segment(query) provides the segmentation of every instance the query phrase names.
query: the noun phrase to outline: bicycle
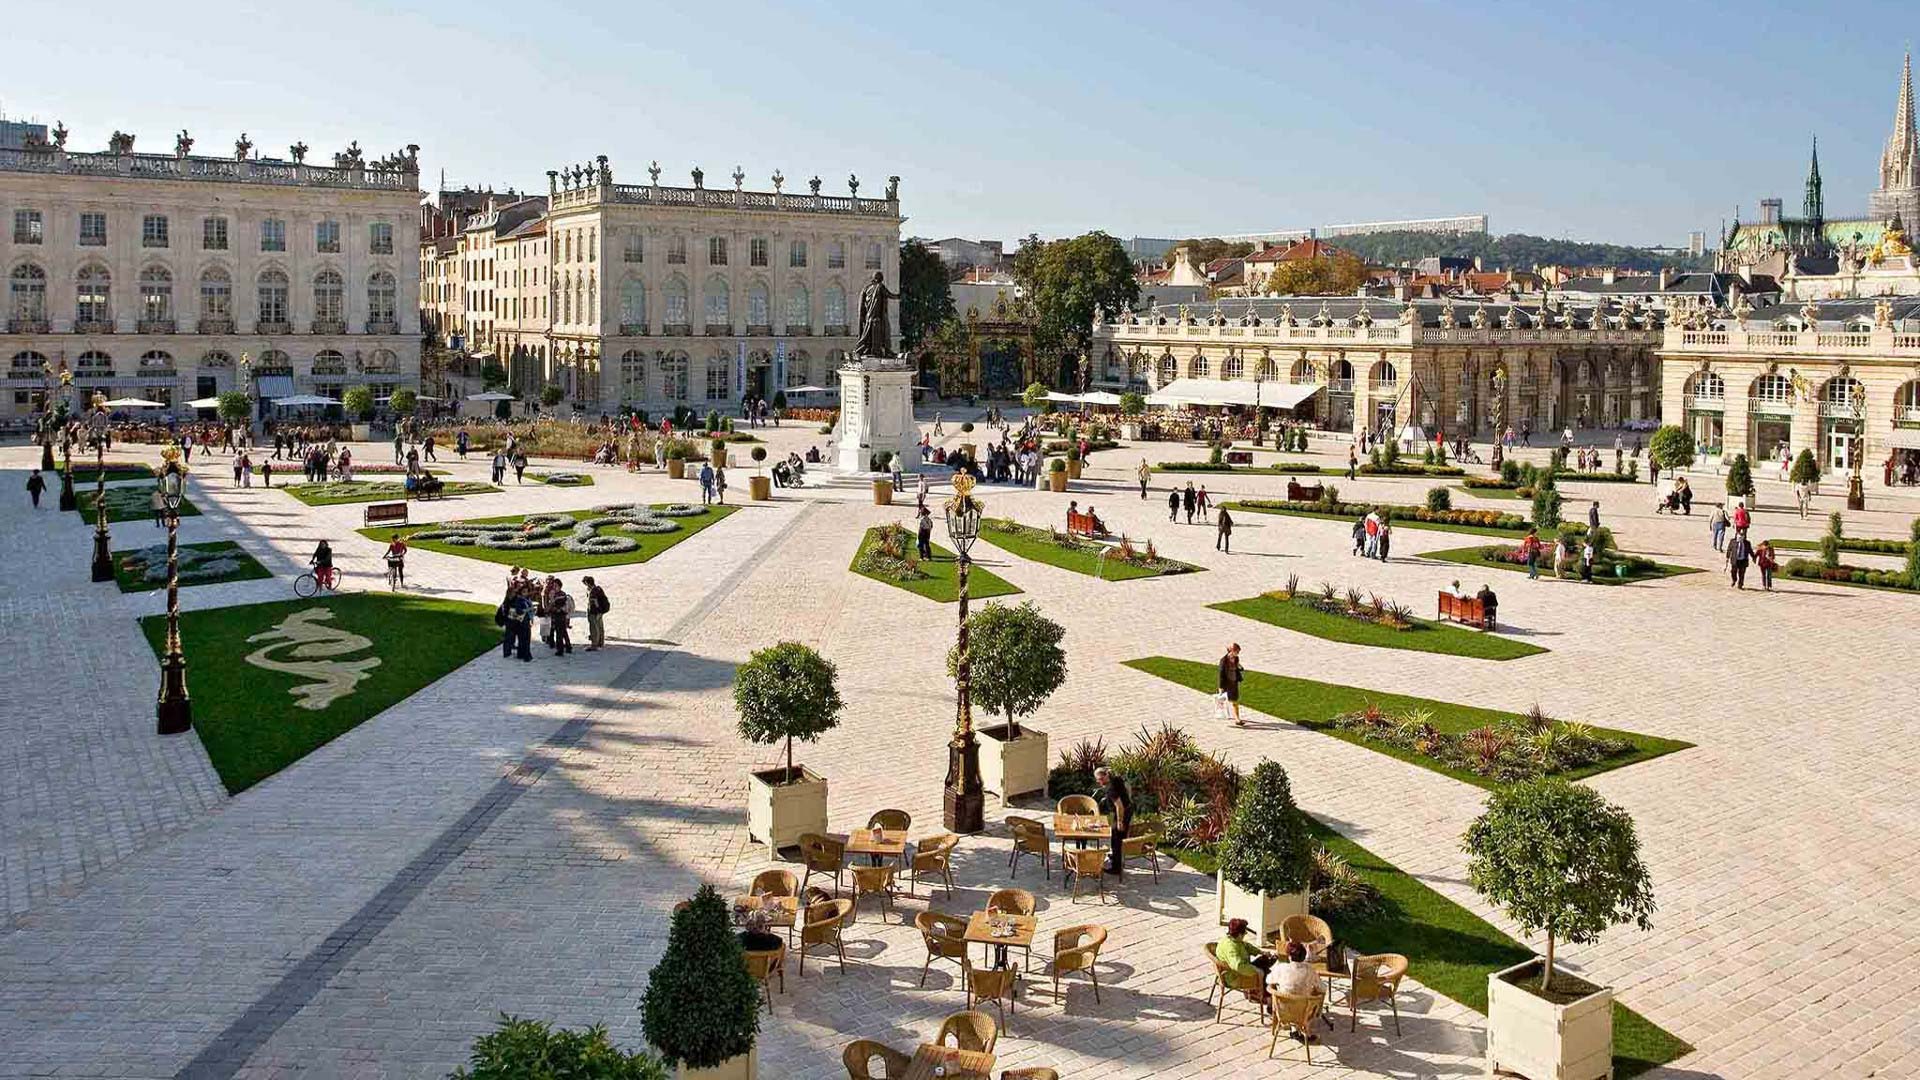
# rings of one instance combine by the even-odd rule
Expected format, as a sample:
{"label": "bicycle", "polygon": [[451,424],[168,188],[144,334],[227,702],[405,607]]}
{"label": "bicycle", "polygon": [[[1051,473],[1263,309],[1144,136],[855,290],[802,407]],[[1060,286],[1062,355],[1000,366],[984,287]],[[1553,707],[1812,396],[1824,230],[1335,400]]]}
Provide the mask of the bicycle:
{"label": "bicycle", "polygon": [[318,569],[302,573],[294,580],[294,590],[297,596],[303,599],[312,597],[323,588],[338,592],[339,571],[335,568],[330,568]]}
{"label": "bicycle", "polygon": [[396,558],[388,558],[386,562],[387,566],[387,582],[390,591],[398,591],[405,587],[404,572],[404,559]]}

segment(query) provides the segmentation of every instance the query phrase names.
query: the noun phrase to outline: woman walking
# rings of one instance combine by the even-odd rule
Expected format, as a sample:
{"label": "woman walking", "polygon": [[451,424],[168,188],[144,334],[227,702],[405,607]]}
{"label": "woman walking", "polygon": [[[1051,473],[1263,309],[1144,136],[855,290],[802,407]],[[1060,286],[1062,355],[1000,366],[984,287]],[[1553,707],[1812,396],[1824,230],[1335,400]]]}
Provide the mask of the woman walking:
{"label": "woman walking", "polygon": [[1241,683],[1244,674],[1240,659],[1241,648],[1238,643],[1232,643],[1218,664],[1218,690],[1225,698],[1235,726],[1246,727],[1245,723],[1240,714],[1239,700]]}

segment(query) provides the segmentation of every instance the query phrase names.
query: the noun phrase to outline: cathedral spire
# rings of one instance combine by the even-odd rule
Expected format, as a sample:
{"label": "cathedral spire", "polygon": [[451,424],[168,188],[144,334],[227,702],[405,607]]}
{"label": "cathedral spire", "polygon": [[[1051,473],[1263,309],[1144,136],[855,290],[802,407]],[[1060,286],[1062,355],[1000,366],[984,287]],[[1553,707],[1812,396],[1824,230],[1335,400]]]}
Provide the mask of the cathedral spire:
{"label": "cathedral spire", "polygon": [[1893,128],[1886,142],[1880,165],[1880,186],[1869,198],[1870,213],[1876,220],[1889,221],[1897,212],[1910,221],[1920,209],[1920,134],[1916,133],[1911,54],[1909,49],[1905,55]]}
{"label": "cathedral spire", "polygon": [[1816,234],[1821,230],[1824,220],[1824,209],[1822,191],[1822,182],[1819,170],[1817,140],[1817,134],[1813,139],[1809,174],[1806,181],[1803,208],[1803,216]]}

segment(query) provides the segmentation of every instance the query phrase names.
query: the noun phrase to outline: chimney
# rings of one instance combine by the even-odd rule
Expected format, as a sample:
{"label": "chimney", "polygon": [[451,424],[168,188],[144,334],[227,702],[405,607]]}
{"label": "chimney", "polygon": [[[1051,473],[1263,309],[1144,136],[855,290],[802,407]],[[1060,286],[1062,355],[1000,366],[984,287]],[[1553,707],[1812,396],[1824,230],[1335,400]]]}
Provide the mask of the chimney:
{"label": "chimney", "polygon": [[1751,287],[1753,275],[1753,266],[1751,262],[1742,262],[1738,268],[1738,274],[1741,279],[1747,286]]}
{"label": "chimney", "polygon": [[1658,280],[1659,290],[1665,293],[1672,279],[1672,271],[1670,267],[1663,266],[1659,271]]}
{"label": "chimney", "polygon": [[1610,266],[1603,269],[1602,276],[1603,284],[1610,285],[1614,284],[1616,279],[1616,271],[1614,267]]}

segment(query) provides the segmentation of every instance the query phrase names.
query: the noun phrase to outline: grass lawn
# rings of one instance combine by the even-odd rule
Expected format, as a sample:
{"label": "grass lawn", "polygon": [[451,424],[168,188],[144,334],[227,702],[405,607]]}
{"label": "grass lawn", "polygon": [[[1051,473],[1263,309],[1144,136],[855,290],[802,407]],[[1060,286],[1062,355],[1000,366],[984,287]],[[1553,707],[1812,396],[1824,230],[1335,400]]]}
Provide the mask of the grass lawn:
{"label": "grass lawn", "polygon": [[[1439,522],[1423,522],[1395,511],[1391,523],[1394,529],[1409,528],[1506,538],[1523,537],[1527,531],[1525,527],[1512,529],[1466,524],[1451,524]],[[1343,522],[1350,528],[1358,514],[1283,509],[1250,505],[1243,502],[1225,503],[1231,510],[1263,514],[1293,516]]]}
{"label": "grass lawn", "polygon": [[[500,640],[489,606],[382,593],[353,593],[186,612],[180,617],[195,728],[227,790],[236,795],[485,652]],[[140,623],[157,656],[164,652],[166,617],[149,616]],[[296,615],[295,638],[274,629]],[[345,691],[334,695],[310,693],[330,686]]]}
{"label": "grass lawn", "polygon": [[982,524],[979,538],[1014,555],[1112,582],[1201,571],[1206,568],[1161,557],[1155,566],[1102,557],[1108,546],[1091,541],[1077,541],[1072,549],[1055,543],[1048,531],[1011,522],[987,521]]}
{"label": "grass lawn", "polygon": [[[272,574],[233,541],[181,544],[178,550],[180,585],[187,586],[269,578]],[[145,548],[112,552],[116,584],[121,592],[140,592],[164,588],[166,563],[165,542]],[[158,578],[151,576],[157,570]]]}
{"label": "grass lawn", "polygon": [[[958,601],[957,560],[951,551],[933,544],[934,560],[919,563],[919,570],[929,576],[920,580],[901,581],[880,573],[872,573],[858,569],[862,559],[879,540],[880,527],[868,529],[849,569],[866,577],[939,602],[954,602]],[[1021,593],[1021,589],[978,565],[977,560],[969,570],[969,597],[974,600]],[[914,540],[909,532],[907,542],[910,547]]]}
{"label": "grass lawn", "polygon": [[[529,471],[525,475],[526,479],[557,487],[582,487],[593,486],[595,482],[593,476],[585,472],[576,472],[558,471],[536,472]],[[551,478],[557,476],[565,476],[574,477],[572,481],[561,483],[553,483]]]}
{"label": "grass lawn", "polygon": [[[521,566],[537,573],[558,573],[645,562],[739,510],[733,506],[710,506],[704,514],[670,519],[681,527],[668,533],[640,533],[623,531],[615,526],[601,526],[597,534],[623,536],[640,544],[636,550],[614,553],[575,553],[558,546],[529,549],[498,549],[469,544],[453,544],[438,540],[415,540],[412,535],[451,524],[520,526],[526,515],[473,519],[455,522],[357,529],[359,533],[383,544],[397,534],[407,536],[411,548],[496,563]],[[564,511],[578,521],[607,516],[592,510]],[[674,505],[662,503],[654,507]]]}
{"label": "grass lawn", "polygon": [[[1498,722],[1520,719],[1513,713],[1247,670],[1240,692],[1243,707],[1291,722],[1483,788],[1492,789],[1500,786],[1497,781],[1444,763],[1413,750],[1363,738],[1357,733],[1341,729],[1332,724],[1335,717],[1373,704],[1392,714],[1418,707],[1432,712],[1431,723],[1442,732],[1461,733]],[[1633,747],[1629,752],[1580,768],[1556,774],[1574,781],[1687,748],[1693,744],[1595,726],[1593,734],[1626,740]],[[1213,664],[1158,656],[1126,661],[1128,666],[1211,695],[1217,687],[1217,667]]]}
{"label": "grass lawn", "polygon": [[[281,490],[309,506],[321,506],[380,501],[402,501],[406,499],[404,484],[398,480],[355,480],[350,482],[330,481],[324,483],[292,484],[282,486]],[[453,481],[444,483],[443,496],[456,496],[497,492],[502,489],[486,483]]]}
{"label": "grass lawn", "polygon": [[[1409,957],[1409,975],[1426,987],[1482,1014],[1486,1013],[1488,975],[1533,958],[1533,951],[1404,871],[1310,817],[1307,821],[1312,834],[1380,891],[1385,902],[1381,912],[1366,919],[1343,921],[1336,930],[1341,941],[1364,953],[1394,952]],[[1631,1078],[1692,1051],[1688,1044],[1616,1001],[1614,1005],[1614,1076]],[[1218,862],[1208,853],[1163,848],[1183,863],[1211,876]]]}
{"label": "grass lawn", "polygon": [[1531,496],[1523,496],[1514,489],[1506,488],[1472,488],[1456,486],[1454,490],[1471,497],[1475,497],[1496,500],[1525,501],[1531,503]]}
{"label": "grass lawn", "polygon": [[[1482,545],[1470,547],[1418,553],[1420,558],[1491,569],[1525,572],[1526,566],[1500,560],[1485,558]],[[1624,584],[1702,572],[1699,568],[1656,563],[1652,571],[1628,571],[1625,577],[1616,577],[1610,572],[1604,574],[1596,570],[1593,582],[1606,585]],[[1541,571],[1544,577],[1551,577],[1551,553]],[[1577,573],[1571,576],[1577,579]]]}
{"label": "grass lawn", "polygon": [[[130,462],[107,462],[104,470],[107,482],[152,478],[155,474],[153,469],[144,463]],[[97,484],[100,471],[93,463],[76,463],[72,467],[72,481],[76,486]]]}
{"label": "grass lawn", "polygon": [[[157,484],[140,485],[105,489],[105,498],[109,523],[140,520],[152,521],[151,498]],[[95,523],[95,490],[76,488],[76,511],[87,524]],[[179,509],[180,517],[198,516],[201,512],[184,496]]]}
{"label": "grass lawn", "polygon": [[1152,471],[1158,473],[1229,473],[1275,475],[1314,475],[1340,473],[1344,474],[1344,468],[1301,463],[1277,463],[1273,465],[1216,465],[1205,462],[1164,462],[1154,466]]}
{"label": "grass lawn", "polygon": [[1212,604],[1211,608],[1329,640],[1353,644],[1453,655],[1498,661],[1515,659],[1547,652],[1545,648],[1487,633],[1417,618],[1407,630],[1318,610],[1303,593],[1293,601],[1264,595]]}
{"label": "grass lawn", "polygon": [[[1904,557],[1911,546],[1911,542],[1892,539],[1847,537],[1842,537],[1840,547],[1843,552],[1882,555],[1894,558]],[[1772,539],[1775,549],[1818,551],[1820,546],[1820,540],[1794,539]],[[1881,550],[1878,545],[1898,545],[1897,550]]]}

